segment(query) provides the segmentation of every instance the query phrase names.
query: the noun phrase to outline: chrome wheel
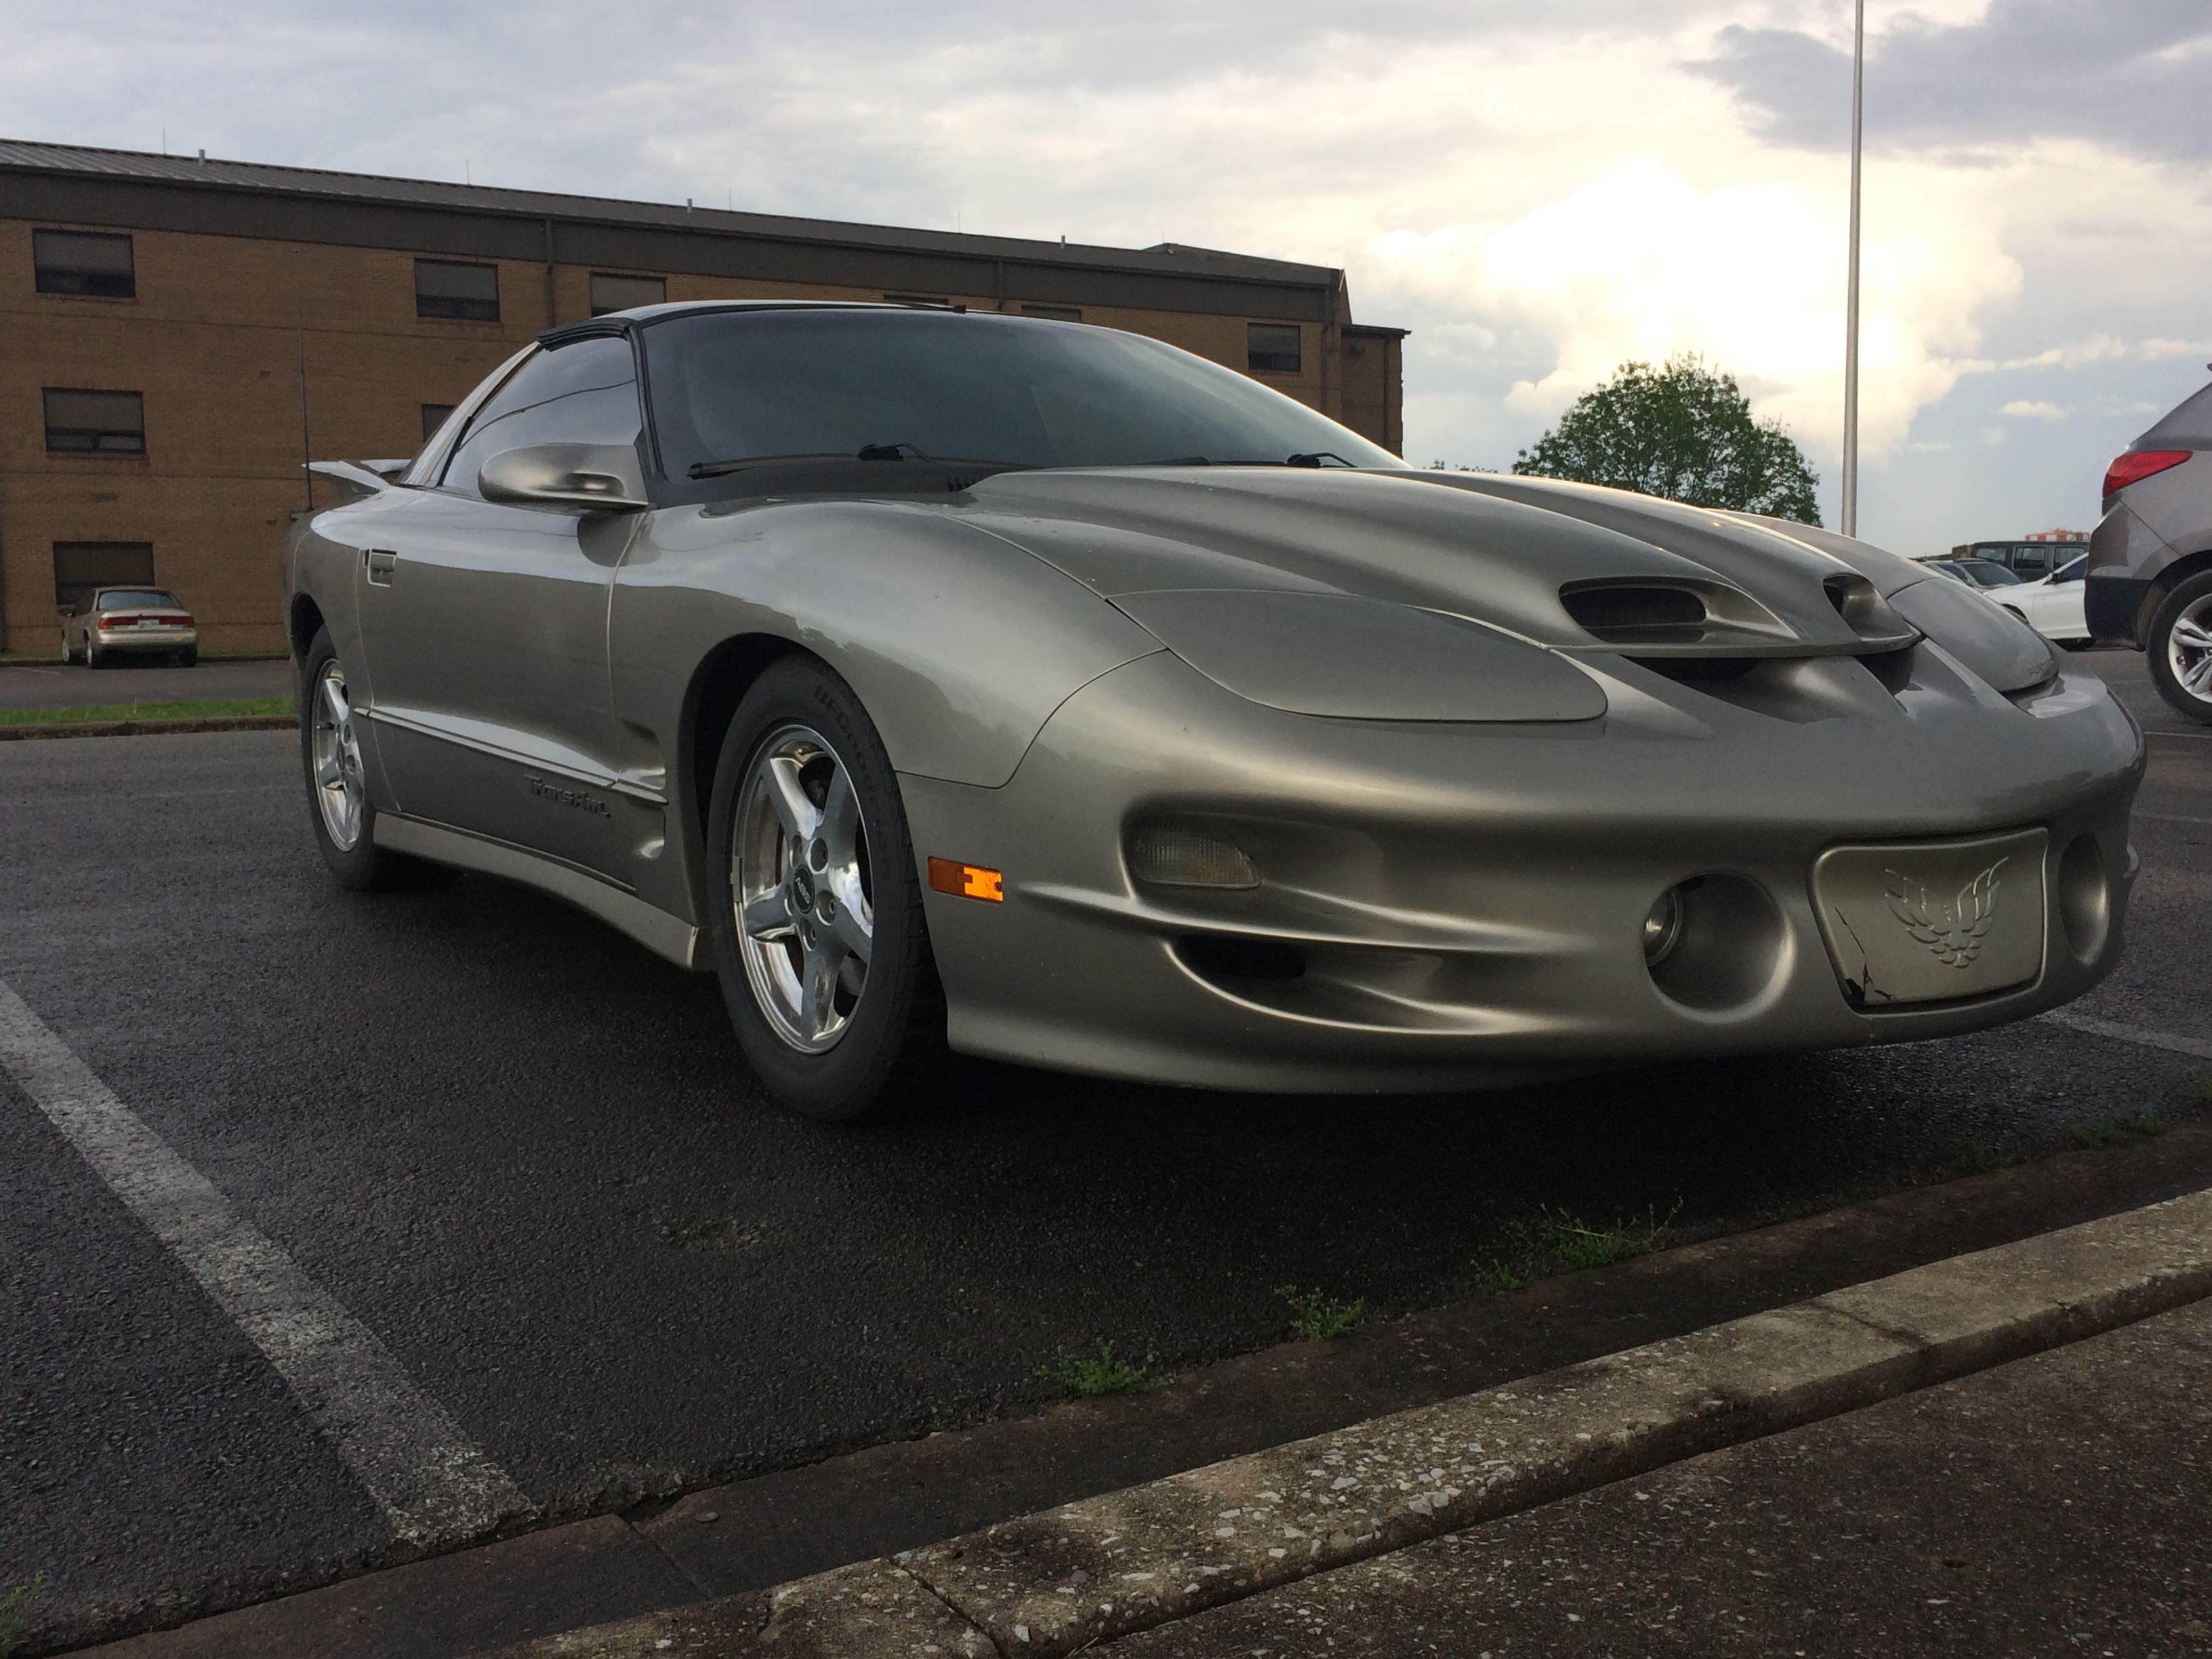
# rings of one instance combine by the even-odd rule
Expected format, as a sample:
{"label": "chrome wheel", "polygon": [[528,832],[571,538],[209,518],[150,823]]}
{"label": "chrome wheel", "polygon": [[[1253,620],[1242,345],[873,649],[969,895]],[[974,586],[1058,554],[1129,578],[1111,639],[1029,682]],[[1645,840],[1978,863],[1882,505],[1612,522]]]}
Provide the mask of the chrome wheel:
{"label": "chrome wheel", "polygon": [[312,702],[311,749],[313,787],[325,834],[338,851],[350,851],[360,840],[365,800],[362,764],[343,672],[340,663],[333,657],[324,664]]}
{"label": "chrome wheel", "polygon": [[756,1004],[781,1040],[805,1054],[825,1053],[842,1039],[864,992],[874,939],[873,893],[866,829],[848,769],[824,738],[810,727],[793,724],[779,727],[757,747],[739,787],[731,850],[730,884],[738,950]]}
{"label": "chrome wheel", "polygon": [[2192,696],[2212,702],[2212,593],[2209,593],[2186,606],[2175,618],[2168,632],[2166,647],[2168,668],[2176,684]]}

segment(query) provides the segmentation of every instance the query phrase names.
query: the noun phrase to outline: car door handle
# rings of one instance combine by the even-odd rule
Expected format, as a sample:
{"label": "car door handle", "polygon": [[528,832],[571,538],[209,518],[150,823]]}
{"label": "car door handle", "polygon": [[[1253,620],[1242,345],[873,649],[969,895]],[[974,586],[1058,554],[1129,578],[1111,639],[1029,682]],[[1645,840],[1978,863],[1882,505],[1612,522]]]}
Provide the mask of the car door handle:
{"label": "car door handle", "polygon": [[368,582],[373,586],[392,586],[398,557],[394,551],[368,549],[364,550],[364,566]]}

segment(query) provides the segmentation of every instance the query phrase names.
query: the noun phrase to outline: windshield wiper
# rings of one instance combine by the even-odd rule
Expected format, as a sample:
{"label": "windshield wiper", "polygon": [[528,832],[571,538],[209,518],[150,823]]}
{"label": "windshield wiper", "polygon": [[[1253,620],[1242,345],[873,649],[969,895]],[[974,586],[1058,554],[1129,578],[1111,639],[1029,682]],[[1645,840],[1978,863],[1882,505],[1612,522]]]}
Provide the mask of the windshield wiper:
{"label": "windshield wiper", "polygon": [[1289,466],[1308,468],[1320,468],[1327,462],[1333,462],[1340,467],[1354,468],[1356,465],[1333,452],[1295,453],[1287,457],[1284,464]]}
{"label": "windshield wiper", "polygon": [[994,471],[1027,470],[1030,464],[967,458],[935,457],[926,453],[909,443],[864,446],[858,453],[811,453],[747,457],[696,463],[687,468],[687,477],[695,480],[714,477],[755,468],[781,467],[826,467],[865,463],[915,460],[961,468],[986,468]]}

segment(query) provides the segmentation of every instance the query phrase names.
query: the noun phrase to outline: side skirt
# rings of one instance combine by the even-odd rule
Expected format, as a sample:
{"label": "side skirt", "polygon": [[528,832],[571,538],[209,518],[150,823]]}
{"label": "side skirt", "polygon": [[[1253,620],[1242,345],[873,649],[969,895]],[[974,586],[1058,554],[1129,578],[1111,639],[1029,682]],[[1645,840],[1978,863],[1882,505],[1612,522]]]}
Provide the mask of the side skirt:
{"label": "side skirt", "polygon": [[373,831],[376,845],[436,862],[516,881],[568,902],[617,929],[663,958],[692,971],[711,971],[712,957],[699,928],[588,872],[509,844],[422,821],[401,817],[386,811],[377,813]]}

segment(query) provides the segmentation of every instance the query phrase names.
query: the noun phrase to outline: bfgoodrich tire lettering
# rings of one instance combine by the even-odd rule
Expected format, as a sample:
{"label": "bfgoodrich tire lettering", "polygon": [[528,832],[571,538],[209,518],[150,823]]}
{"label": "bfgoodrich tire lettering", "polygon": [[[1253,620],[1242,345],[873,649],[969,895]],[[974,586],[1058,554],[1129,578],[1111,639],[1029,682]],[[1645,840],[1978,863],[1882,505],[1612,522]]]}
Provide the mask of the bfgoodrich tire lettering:
{"label": "bfgoodrich tire lettering", "polygon": [[2212,572],[2203,572],[2184,580],[2167,595],[2154,614],[2144,644],[2153,679],[2161,696],[2178,711],[2193,720],[2212,725]]}
{"label": "bfgoodrich tire lettering", "polygon": [[720,750],[710,796],[707,856],[714,954],[730,1018],[754,1070],[772,1092],[800,1113],[822,1121],[851,1121],[892,1107],[915,1091],[942,1044],[944,1006],[929,950],[914,856],[894,773],[880,739],[852,690],[817,659],[794,655],[774,665],[753,684],[736,711]]}

